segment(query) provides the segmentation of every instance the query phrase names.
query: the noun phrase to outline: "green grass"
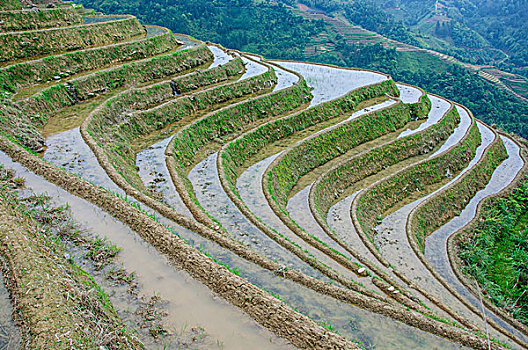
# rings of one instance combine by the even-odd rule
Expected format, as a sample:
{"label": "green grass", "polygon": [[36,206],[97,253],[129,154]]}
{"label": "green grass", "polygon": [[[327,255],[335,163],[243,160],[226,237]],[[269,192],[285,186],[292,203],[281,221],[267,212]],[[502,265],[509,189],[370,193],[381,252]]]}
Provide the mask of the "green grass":
{"label": "green grass", "polygon": [[528,180],[525,179],[511,194],[504,198],[495,199],[487,203],[482,211],[481,220],[471,233],[469,239],[460,243],[460,256],[464,264],[464,272],[477,280],[484,294],[488,296],[494,303],[512,313],[521,321],[528,325],[528,295],[526,291],[528,287],[528,238]]}
{"label": "green grass", "polygon": [[432,71],[438,73],[445,72],[451,64],[443,61],[437,57],[427,54],[420,52],[398,52],[398,67],[402,70],[407,70],[413,72],[420,70],[425,71]]}

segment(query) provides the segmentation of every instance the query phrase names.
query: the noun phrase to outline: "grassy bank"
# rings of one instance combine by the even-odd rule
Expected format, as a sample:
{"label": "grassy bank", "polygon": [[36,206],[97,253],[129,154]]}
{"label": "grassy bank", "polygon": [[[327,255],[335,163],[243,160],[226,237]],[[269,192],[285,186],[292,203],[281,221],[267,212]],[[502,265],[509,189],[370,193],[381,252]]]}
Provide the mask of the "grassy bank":
{"label": "grassy bank", "polygon": [[46,204],[50,197],[33,195],[19,197],[18,192],[24,181],[9,170],[0,166],[0,214],[2,221],[0,232],[1,255],[6,263],[6,280],[24,338],[25,344],[31,348],[63,349],[78,348],[92,348],[103,346],[114,349],[143,349],[142,345],[122,323],[105,293],[94,281],[91,276],[69,259],[57,234],[65,234],[68,229],[69,221],[64,207],[52,207]]}

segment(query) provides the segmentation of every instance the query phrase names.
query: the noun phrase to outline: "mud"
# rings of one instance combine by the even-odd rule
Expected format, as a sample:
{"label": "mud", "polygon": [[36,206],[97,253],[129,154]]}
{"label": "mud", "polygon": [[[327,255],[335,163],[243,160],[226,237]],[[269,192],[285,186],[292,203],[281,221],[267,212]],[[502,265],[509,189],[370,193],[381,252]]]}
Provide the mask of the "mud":
{"label": "mud", "polygon": [[[59,205],[66,204],[70,206],[73,218],[86,230],[105,237],[123,249],[117,259],[127,271],[134,273],[139,284],[138,292],[145,296],[158,295],[165,301],[163,308],[168,314],[163,321],[164,327],[177,336],[196,327],[202,327],[209,339],[204,348],[213,348],[221,342],[226,349],[244,349],[255,345],[266,349],[276,343],[278,348],[288,348],[287,343],[273,335],[258,325],[245,314],[220,298],[205,286],[195,280],[185,272],[176,267],[163,255],[159,253],[128,227],[89,202],[74,196],[26,170],[18,164],[13,162],[4,154],[0,152],[0,163],[16,170],[18,175],[26,178],[26,184],[38,194],[45,193],[54,197],[54,202]],[[129,306],[124,299],[113,299],[110,294],[111,301],[126,321]],[[161,349],[165,344],[156,345]]]}
{"label": "mud", "polygon": [[[13,312],[14,312],[12,303],[10,299],[9,293],[4,284],[4,278],[0,272],[0,349],[11,350],[20,349],[22,345],[22,339],[20,331],[13,319]],[[0,260],[0,264],[3,265],[3,261]]]}
{"label": "mud", "polygon": [[136,164],[139,169],[138,173],[146,187],[162,194],[162,200],[182,214],[192,217],[191,213],[183,202],[172,181],[165,160],[165,152],[172,136],[160,141],[137,153],[136,158]]}

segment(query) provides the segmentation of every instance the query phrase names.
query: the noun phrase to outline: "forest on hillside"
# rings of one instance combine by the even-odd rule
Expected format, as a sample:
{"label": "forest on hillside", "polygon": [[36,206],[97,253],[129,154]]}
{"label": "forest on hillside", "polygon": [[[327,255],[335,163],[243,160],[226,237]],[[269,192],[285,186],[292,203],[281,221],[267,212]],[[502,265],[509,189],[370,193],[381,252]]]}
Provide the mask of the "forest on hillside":
{"label": "forest on hillside", "polygon": [[[505,51],[510,57],[503,63],[502,68],[517,68],[520,73],[524,71],[519,69],[528,65],[528,1],[524,0],[511,1],[507,0],[445,0],[440,2],[440,11],[451,21],[438,24],[435,29],[440,29],[439,33],[432,33],[443,35],[451,40],[456,47],[473,49],[488,46]],[[390,14],[402,21],[408,27],[415,27],[422,21],[428,19],[435,9],[435,1],[397,0],[385,1],[375,0],[376,4]]]}
{"label": "forest on hillside", "polygon": [[[307,60],[344,66],[374,69],[391,74],[396,80],[422,86],[427,90],[466,105],[481,119],[490,124],[494,123],[506,130],[528,138],[528,129],[525,125],[528,118],[528,104],[522,102],[507,92],[481,78],[476,74],[454,65],[446,64],[438,59],[424,63],[423,58],[409,62],[409,55],[379,45],[348,45],[338,36],[334,36],[335,50],[307,58],[304,53],[305,48],[313,37],[320,33],[331,31],[322,20],[308,20],[296,15],[288,5],[294,0],[285,0],[281,2],[254,2],[250,0],[197,0],[179,1],[163,0],[159,1],[141,0],[122,2],[115,0],[81,0],[82,5],[108,13],[130,13],[135,15],[144,23],[166,26],[174,31],[191,35],[199,39],[220,43],[226,47],[260,54],[268,58]],[[346,14],[366,28],[377,31],[389,37],[405,41],[410,32],[403,25],[371,3],[360,1],[361,6],[349,6]],[[328,10],[334,9],[337,3],[332,0],[308,0],[309,5]]]}

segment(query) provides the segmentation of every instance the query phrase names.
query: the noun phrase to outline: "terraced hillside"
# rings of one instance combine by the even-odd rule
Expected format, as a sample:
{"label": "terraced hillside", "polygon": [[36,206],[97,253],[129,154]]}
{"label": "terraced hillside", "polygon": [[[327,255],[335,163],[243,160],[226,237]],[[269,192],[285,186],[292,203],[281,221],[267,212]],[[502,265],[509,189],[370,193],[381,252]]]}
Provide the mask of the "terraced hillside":
{"label": "terraced hillside", "polygon": [[502,134],[475,118],[467,108],[413,86],[400,84],[382,73],[299,62],[270,60],[173,33],[163,27],[143,26],[133,16],[101,16],[66,3],[34,5],[32,9],[13,0],[1,2],[0,125],[0,201],[3,278],[0,294],[4,312],[0,313],[0,346],[10,348],[22,344],[38,348],[228,348],[384,349],[407,348],[528,348],[525,298],[507,305],[472,283],[463,246],[489,198],[506,195],[526,181],[526,146],[511,135]]}

